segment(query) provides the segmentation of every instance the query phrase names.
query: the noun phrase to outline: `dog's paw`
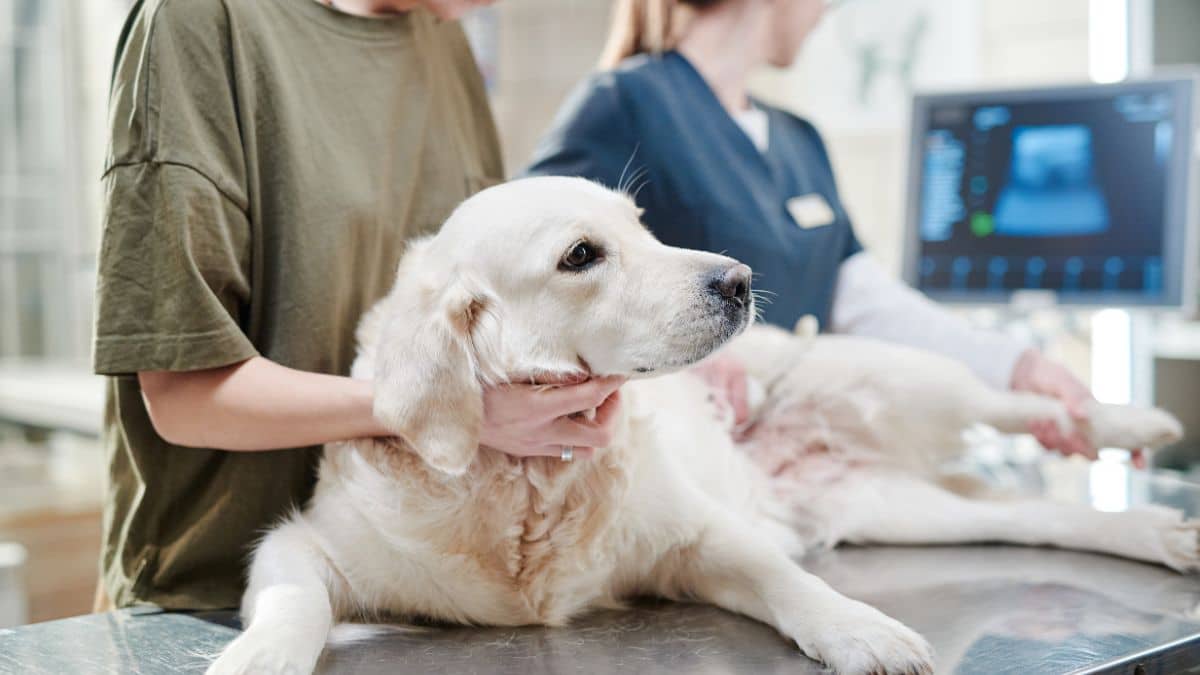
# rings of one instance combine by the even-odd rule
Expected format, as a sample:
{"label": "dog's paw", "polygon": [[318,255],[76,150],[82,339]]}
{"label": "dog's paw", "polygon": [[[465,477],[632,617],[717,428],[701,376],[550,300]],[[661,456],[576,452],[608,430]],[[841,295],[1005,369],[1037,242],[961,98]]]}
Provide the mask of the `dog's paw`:
{"label": "dog's paw", "polygon": [[1090,407],[1089,414],[1090,439],[1096,447],[1112,447],[1130,449],[1150,448],[1156,449],[1177,441],[1183,437],[1183,426],[1174,416],[1160,409],[1095,403]]}
{"label": "dog's paw", "polygon": [[1185,518],[1182,513],[1171,509],[1156,508],[1146,514],[1153,517],[1152,525],[1158,534],[1161,559],[1162,563],[1171,568],[1182,573],[1200,573],[1200,520]]}
{"label": "dog's paw", "polygon": [[310,675],[314,670],[318,653],[313,655],[311,645],[287,644],[285,640],[260,634],[243,633],[225,648],[219,657],[206,671],[206,675]]}
{"label": "dog's paw", "polygon": [[812,613],[805,617],[804,626],[793,632],[793,637],[802,651],[811,658],[823,662],[837,673],[847,675],[869,674],[874,675],[929,675],[933,673],[933,649],[924,638],[906,626],[868,605],[854,601],[844,600],[833,607]]}
{"label": "dog's paw", "polygon": [[1158,505],[1139,505],[1125,512],[1113,514],[1105,535],[1113,542],[1113,549],[1101,548],[1097,550],[1164,565],[1182,573],[1200,572],[1200,520],[1187,518],[1178,510]]}

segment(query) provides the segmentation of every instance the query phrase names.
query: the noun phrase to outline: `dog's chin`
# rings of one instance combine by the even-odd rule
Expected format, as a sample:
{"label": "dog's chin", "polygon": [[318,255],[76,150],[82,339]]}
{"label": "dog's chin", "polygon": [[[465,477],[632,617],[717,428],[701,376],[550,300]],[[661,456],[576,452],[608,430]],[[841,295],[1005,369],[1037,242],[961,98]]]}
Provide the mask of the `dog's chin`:
{"label": "dog's chin", "polygon": [[738,315],[724,317],[720,323],[718,329],[710,340],[693,354],[684,367],[692,365],[706,358],[746,330],[750,323],[753,316],[753,305],[748,309],[744,309]]}
{"label": "dog's chin", "polygon": [[672,355],[657,362],[634,366],[633,372],[627,374],[631,378],[641,378],[671,373],[686,369],[704,359],[722,347],[732,339],[744,332],[751,322],[754,312],[753,303],[738,313],[724,313],[714,322],[710,322],[703,328],[699,328],[696,332],[705,331],[710,334],[698,343],[677,351]]}

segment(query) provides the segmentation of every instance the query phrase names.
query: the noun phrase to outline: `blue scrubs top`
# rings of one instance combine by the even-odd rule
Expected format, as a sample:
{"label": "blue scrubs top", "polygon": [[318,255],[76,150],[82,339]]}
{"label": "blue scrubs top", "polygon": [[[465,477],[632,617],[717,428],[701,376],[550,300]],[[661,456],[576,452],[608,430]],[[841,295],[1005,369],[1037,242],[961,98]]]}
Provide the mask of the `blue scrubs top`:
{"label": "blue scrubs top", "polygon": [[[862,249],[840,200],[824,144],[812,124],[779,109],[754,102],[768,114],[769,138],[767,151],[762,154],[720,103],[701,75],[678,51],[655,56],[641,55],[625,60],[618,69],[594,74],[572,93],[525,174],[582,176],[616,188],[630,182],[645,223],[665,244],[724,253],[753,267],[755,288],[768,291],[768,302],[760,305],[765,320],[790,330],[805,313],[815,315],[826,329],[840,262]],[[823,199],[833,214],[826,224],[799,225],[787,207],[789,200],[807,195],[809,205]]]}

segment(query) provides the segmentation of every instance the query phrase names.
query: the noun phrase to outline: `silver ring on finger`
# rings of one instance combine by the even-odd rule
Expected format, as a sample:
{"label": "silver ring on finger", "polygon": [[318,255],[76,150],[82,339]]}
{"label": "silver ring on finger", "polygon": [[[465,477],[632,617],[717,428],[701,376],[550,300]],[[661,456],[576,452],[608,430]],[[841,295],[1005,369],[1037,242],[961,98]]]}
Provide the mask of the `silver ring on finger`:
{"label": "silver ring on finger", "polygon": [[573,460],[574,450],[573,446],[562,446],[560,457],[561,461],[566,462],[570,462]]}

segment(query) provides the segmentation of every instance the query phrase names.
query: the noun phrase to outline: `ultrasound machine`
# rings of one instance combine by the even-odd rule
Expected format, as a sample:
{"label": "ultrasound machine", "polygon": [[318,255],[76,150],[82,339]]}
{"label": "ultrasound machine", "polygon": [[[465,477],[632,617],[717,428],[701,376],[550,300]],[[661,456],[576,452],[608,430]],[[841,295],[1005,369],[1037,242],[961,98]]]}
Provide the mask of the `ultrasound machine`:
{"label": "ultrasound machine", "polygon": [[[1090,320],[1091,353],[1093,394],[1109,402],[1157,403],[1184,417],[1188,428],[1200,428],[1200,351],[1180,361],[1161,358],[1167,324],[1190,328],[1189,343],[1200,341],[1200,323],[1184,321],[1197,305],[1200,240],[1197,224],[1196,80],[1191,74],[1120,83],[921,95],[914,98],[904,256],[904,280],[938,302],[979,307],[991,305],[1008,318],[1009,330],[1045,340]],[[1033,312],[1063,308],[1058,321],[1030,321]]]}
{"label": "ultrasound machine", "polygon": [[906,281],[937,301],[956,303],[1007,303],[1033,295],[1050,304],[1188,309],[1196,301],[1197,242],[1194,191],[1195,82],[1189,76],[1113,84],[916,96],[914,101],[905,269]]}

